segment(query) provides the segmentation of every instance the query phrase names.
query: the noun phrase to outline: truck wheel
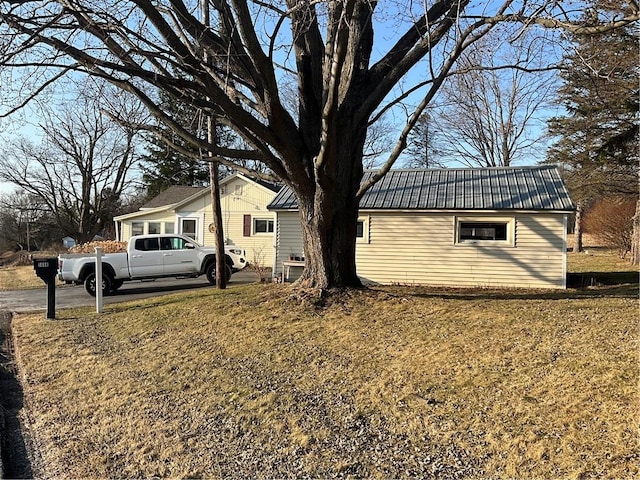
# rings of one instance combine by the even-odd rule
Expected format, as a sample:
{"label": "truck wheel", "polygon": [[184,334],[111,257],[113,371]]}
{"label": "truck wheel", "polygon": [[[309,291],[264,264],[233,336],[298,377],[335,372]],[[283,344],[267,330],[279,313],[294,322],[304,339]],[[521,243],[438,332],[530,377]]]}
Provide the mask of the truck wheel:
{"label": "truck wheel", "polygon": [[114,280],[116,279],[112,280],[111,288],[111,292],[114,292],[118,290],[124,283],[124,281],[122,280]]}
{"label": "truck wheel", "polygon": [[[207,267],[205,272],[207,279],[210,284],[215,285],[216,283],[216,262],[212,261]],[[226,281],[229,282],[232,273],[230,267],[227,265],[225,265]]]}
{"label": "truck wheel", "polygon": [[232,273],[231,267],[227,264],[226,266],[225,264],[226,278],[226,283],[229,283]]}
{"label": "truck wheel", "polygon": [[[95,273],[92,272],[85,278],[84,285],[86,291],[90,295],[95,297],[96,293],[96,280]],[[104,274],[102,276],[102,292],[103,296],[107,296],[112,287],[112,280],[108,275]]]}

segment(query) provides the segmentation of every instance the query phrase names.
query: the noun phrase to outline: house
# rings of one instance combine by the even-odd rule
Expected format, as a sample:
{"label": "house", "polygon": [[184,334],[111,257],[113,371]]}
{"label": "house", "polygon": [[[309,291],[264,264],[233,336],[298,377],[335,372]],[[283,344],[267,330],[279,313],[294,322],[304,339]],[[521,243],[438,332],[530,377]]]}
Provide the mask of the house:
{"label": "house", "polygon": [[[274,249],[274,224],[275,214],[265,208],[274,198],[281,186],[260,180],[252,179],[238,172],[222,179],[220,183],[223,229],[226,243],[236,245],[245,249],[250,263],[272,266]],[[187,235],[203,245],[214,246],[210,187],[171,186],[135,212],[115,217],[117,239],[128,242],[132,236],[144,234],[161,233],[177,233]]]}
{"label": "house", "polygon": [[[356,262],[358,275],[365,284],[411,284],[482,287],[566,288],[566,243],[567,217],[575,208],[556,168],[552,166],[461,169],[392,170],[361,198],[356,244]],[[293,269],[287,260],[290,252],[304,256],[300,222],[295,197],[289,188],[283,188],[268,207],[276,216],[276,235],[275,274],[290,273]],[[365,172],[365,181],[375,172]]]}
{"label": "house", "polygon": [[75,239],[69,236],[66,236],[62,238],[62,242],[63,246],[65,249],[69,249],[75,246],[77,244],[76,243]]}

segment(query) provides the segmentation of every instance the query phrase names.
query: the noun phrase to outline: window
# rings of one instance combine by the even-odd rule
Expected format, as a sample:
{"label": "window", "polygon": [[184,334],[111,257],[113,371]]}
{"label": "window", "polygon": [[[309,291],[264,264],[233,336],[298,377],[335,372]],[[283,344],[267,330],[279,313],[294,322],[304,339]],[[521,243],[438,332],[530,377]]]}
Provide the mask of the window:
{"label": "window", "polygon": [[175,233],[174,230],[174,223],[172,222],[165,222],[164,226],[165,230],[164,233],[167,234],[171,234]]}
{"label": "window", "polygon": [[254,221],[254,225],[253,234],[259,234],[274,233],[274,221],[271,219],[263,219],[256,218]]}
{"label": "window", "polygon": [[460,240],[496,240],[507,241],[507,223],[473,222],[461,222],[460,227]]}
{"label": "window", "polygon": [[514,245],[514,237],[513,233],[514,225],[514,219],[510,218],[458,218],[456,224],[456,243],[461,244],[477,244],[482,245],[501,244]]}
{"label": "window", "polygon": [[155,251],[159,250],[159,240],[156,236],[155,238],[136,239],[135,244],[135,249],[139,251]]}
{"label": "window", "polygon": [[357,221],[356,228],[356,243],[369,243],[369,229],[370,219],[367,215],[366,217],[359,217]]}
{"label": "window", "polygon": [[181,222],[182,230],[182,234],[191,238],[195,239],[197,238],[196,233],[197,221],[194,219],[182,219]]}
{"label": "window", "polygon": [[131,227],[131,236],[136,236],[145,234],[144,233],[144,223],[142,222],[132,222]]}
{"label": "window", "polygon": [[149,222],[148,227],[148,233],[151,234],[160,234],[161,232],[161,223],[159,222]]}
{"label": "window", "polygon": [[183,238],[177,237],[162,237],[161,240],[161,250],[182,250],[186,249],[185,245],[188,243]]}

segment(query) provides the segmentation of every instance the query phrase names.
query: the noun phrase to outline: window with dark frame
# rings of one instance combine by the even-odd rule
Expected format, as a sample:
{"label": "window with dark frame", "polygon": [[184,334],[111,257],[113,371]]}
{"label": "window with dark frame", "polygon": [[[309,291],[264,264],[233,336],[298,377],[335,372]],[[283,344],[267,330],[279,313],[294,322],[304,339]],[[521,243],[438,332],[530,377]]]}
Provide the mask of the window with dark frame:
{"label": "window with dark frame", "polygon": [[364,222],[363,220],[359,220],[357,221],[356,230],[356,238],[364,238]]}
{"label": "window with dark frame", "polygon": [[256,218],[254,221],[254,234],[267,233],[274,233],[274,221],[271,219],[260,219]]}
{"label": "window with dark frame", "polygon": [[195,240],[197,235],[196,236],[196,231],[197,223],[195,219],[182,219],[182,234]]}
{"label": "window with dark frame", "polygon": [[161,232],[161,223],[159,222],[149,222],[148,227],[148,233],[151,234],[160,234]]}
{"label": "window with dark frame", "polygon": [[508,222],[475,222],[461,221],[459,225],[459,241],[476,241],[480,240],[485,241],[507,241]]}

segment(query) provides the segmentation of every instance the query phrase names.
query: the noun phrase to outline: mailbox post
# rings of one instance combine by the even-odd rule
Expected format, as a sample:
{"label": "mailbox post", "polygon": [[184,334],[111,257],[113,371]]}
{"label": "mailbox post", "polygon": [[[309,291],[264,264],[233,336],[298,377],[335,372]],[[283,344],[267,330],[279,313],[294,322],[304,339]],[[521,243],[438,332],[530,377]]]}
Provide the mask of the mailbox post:
{"label": "mailbox post", "polygon": [[55,297],[56,277],[58,270],[58,258],[47,258],[43,259],[34,259],[34,268],[36,275],[44,281],[47,285],[47,308],[46,319],[55,319]]}

